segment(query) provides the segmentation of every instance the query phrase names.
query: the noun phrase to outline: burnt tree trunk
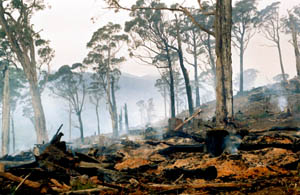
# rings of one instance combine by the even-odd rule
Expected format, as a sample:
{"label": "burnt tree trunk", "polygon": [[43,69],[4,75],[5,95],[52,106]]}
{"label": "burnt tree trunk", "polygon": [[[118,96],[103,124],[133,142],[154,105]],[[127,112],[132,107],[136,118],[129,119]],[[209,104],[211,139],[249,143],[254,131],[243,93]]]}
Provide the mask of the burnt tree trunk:
{"label": "burnt tree trunk", "polygon": [[[171,105],[170,103],[171,114],[171,118],[175,118],[176,113],[175,110],[175,98],[174,85],[174,81],[173,70],[172,63],[170,55],[169,47],[167,43],[165,41],[165,45],[167,56],[168,65],[170,81],[169,83],[170,87],[170,101]],[[177,111],[178,113],[178,110]]]}
{"label": "burnt tree trunk", "polygon": [[115,90],[115,81],[114,77],[111,77],[111,96],[112,100],[110,101],[112,101],[113,115],[113,116],[115,120],[115,125],[114,130],[115,128],[114,136],[117,137],[118,137],[119,132],[118,127],[118,120],[117,107],[116,103]]}
{"label": "burnt tree trunk", "polygon": [[2,155],[5,155],[9,153],[9,135],[10,135],[9,131],[10,127],[10,92],[9,73],[9,68],[7,64],[5,67],[5,69],[3,72],[4,76],[4,80],[2,105]]}
{"label": "burnt tree trunk", "polygon": [[185,83],[187,97],[188,105],[189,115],[192,116],[194,112],[192,96],[192,92],[190,82],[188,73],[184,65],[184,62],[182,48],[181,38],[178,25],[177,26],[177,37],[178,49],[176,50],[178,54],[179,59],[179,63],[182,71]]}
{"label": "burnt tree trunk", "polygon": [[231,48],[231,39],[232,17],[232,0],[217,0],[216,9],[215,26],[216,48],[216,54],[217,58],[216,67],[216,77],[217,75],[216,84],[216,122],[218,127],[224,127],[228,121],[233,118],[233,103],[232,80],[232,71]]}

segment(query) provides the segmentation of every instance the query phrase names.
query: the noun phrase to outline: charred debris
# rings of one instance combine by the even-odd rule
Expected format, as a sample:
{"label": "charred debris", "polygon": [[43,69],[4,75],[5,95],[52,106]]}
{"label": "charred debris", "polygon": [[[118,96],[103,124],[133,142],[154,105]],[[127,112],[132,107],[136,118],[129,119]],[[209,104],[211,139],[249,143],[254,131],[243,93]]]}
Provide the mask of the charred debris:
{"label": "charred debris", "polygon": [[[165,128],[155,128],[149,127],[144,130],[131,130],[128,134],[116,139],[104,136],[94,137],[94,142],[87,147],[71,147],[69,143],[61,140],[63,134],[60,127],[49,143],[39,146],[33,151],[23,152],[14,156],[5,156],[0,159],[0,194],[7,194],[148,194],[270,194],[300,194],[299,174],[300,164],[300,92],[299,82],[293,80],[284,86],[285,91],[281,91],[282,86],[269,88],[265,87],[255,89],[247,93],[235,97],[235,108],[236,118],[224,129],[217,129],[213,120],[206,120],[212,111],[213,103],[201,107],[189,118],[180,117],[175,119],[169,119],[168,124]],[[91,142],[91,138],[85,138],[86,143]],[[282,106],[281,98],[286,98]]]}

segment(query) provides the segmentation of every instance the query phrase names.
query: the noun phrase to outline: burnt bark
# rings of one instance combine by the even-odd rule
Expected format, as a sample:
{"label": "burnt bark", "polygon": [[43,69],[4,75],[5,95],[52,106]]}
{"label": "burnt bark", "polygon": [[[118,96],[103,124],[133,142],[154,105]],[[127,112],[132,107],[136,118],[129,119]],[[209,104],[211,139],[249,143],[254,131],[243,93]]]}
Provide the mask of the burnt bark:
{"label": "burnt bark", "polygon": [[115,121],[114,134],[115,137],[118,137],[119,132],[118,129],[118,120],[117,107],[116,103],[115,90],[115,80],[113,76],[111,79],[112,80],[111,83],[111,96],[112,100],[113,116]]}
{"label": "burnt bark", "polygon": [[216,85],[216,120],[217,126],[221,127],[225,126],[227,122],[233,118],[233,103],[232,80],[232,71],[231,48],[231,39],[232,17],[232,0],[218,0],[216,5],[215,24],[216,50],[217,61],[216,64],[216,74],[217,78]]}
{"label": "burnt bark", "polygon": [[177,23],[177,38],[178,48],[176,48],[176,50],[178,54],[180,67],[182,71],[185,83],[187,99],[188,101],[188,107],[190,116],[192,116],[194,112],[193,104],[192,93],[189,77],[188,73],[184,65],[184,62],[182,48],[181,38],[178,25]]}
{"label": "burnt bark", "polygon": [[[170,52],[169,47],[166,41],[164,41],[165,48],[167,55],[168,67],[169,71],[170,83],[169,81],[170,91],[170,101],[171,105],[170,103],[171,114],[171,118],[174,118],[176,114],[175,107],[175,100],[174,83],[174,79],[172,63],[170,55]],[[178,113],[178,110],[177,111]]]}

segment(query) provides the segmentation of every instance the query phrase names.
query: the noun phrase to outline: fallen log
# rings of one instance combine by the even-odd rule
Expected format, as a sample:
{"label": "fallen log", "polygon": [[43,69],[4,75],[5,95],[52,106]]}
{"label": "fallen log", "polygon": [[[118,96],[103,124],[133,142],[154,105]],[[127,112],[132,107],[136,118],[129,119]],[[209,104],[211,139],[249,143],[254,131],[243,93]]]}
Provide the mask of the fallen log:
{"label": "fallen log", "polygon": [[112,164],[106,163],[101,163],[97,162],[99,163],[94,163],[90,162],[80,161],[79,166],[79,167],[84,168],[93,168],[102,169],[106,169],[108,167],[112,167]]}
{"label": "fallen log", "polygon": [[0,177],[3,177],[12,181],[17,182],[23,182],[23,184],[31,188],[38,189],[41,187],[41,184],[37,182],[28,180],[29,179],[25,180],[21,177],[19,177],[7,172],[0,172]]}
{"label": "fallen log", "polygon": [[82,161],[94,163],[100,163],[98,160],[91,156],[83,154],[84,153],[75,152],[75,155]]}
{"label": "fallen log", "polygon": [[16,167],[28,165],[32,165],[30,164],[36,161],[0,161],[0,162],[4,167],[6,169]]}
{"label": "fallen log", "polygon": [[300,143],[294,144],[287,144],[273,143],[269,144],[259,143],[252,144],[246,143],[241,143],[239,147],[237,148],[240,150],[249,151],[254,150],[258,150],[266,148],[279,148],[283,149],[292,150],[293,152],[297,152],[300,151]]}
{"label": "fallen log", "polygon": [[50,142],[50,144],[54,144],[59,143],[61,138],[63,135],[62,131],[61,133],[60,131],[63,126],[63,124],[61,124],[56,133],[53,137]]}
{"label": "fallen log", "polygon": [[217,170],[214,166],[210,166],[206,168],[194,169],[190,169],[178,168],[176,167],[172,169],[168,169],[164,170],[163,177],[169,179],[167,180],[173,181],[180,177],[187,178],[211,180],[215,179],[217,176]]}
{"label": "fallen log", "polygon": [[171,153],[184,152],[188,153],[197,152],[203,152],[204,150],[204,144],[199,144],[195,145],[174,145],[158,151],[159,154],[167,156],[168,155],[173,154]]}
{"label": "fallen log", "polygon": [[194,133],[193,134],[189,134],[182,131],[177,131],[169,130],[171,131],[167,131],[164,135],[163,133],[163,138],[166,139],[173,137],[191,138],[192,139],[197,142],[205,142],[205,139],[201,137],[201,136]]}
{"label": "fallen log", "polygon": [[98,185],[100,186],[96,186],[98,187],[96,188],[81,190],[77,190],[71,191],[60,193],[61,195],[78,194],[82,195],[83,194],[100,194],[101,192],[107,194],[115,194],[119,192],[117,191],[119,190],[115,189],[109,187],[103,186]]}
{"label": "fallen log", "polygon": [[198,110],[191,116],[187,119],[183,121],[184,122],[180,124],[173,130],[176,131],[177,131],[190,121],[198,115],[202,110],[200,109]]}
{"label": "fallen log", "polygon": [[83,162],[83,161],[79,163],[78,168],[79,168],[78,171],[83,174],[86,174],[90,176],[94,176],[96,175],[104,181],[107,182],[114,182],[122,180],[124,178],[125,180],[129,178],[126,174],[116,171],[108,169],[106,169],[100,166],[100,164],[95,163]]}
{"label": "fallen log", "polygon": [[210,188],[219,189],[217,188],[226,189],[226,188],[233,189],[248,188],[252,186],[252,184],[248,183],[206,183],[202,184],[193,184],[177,185],[159,184],[141,184],[144,188],[157,191],[168,191],[172,190],[189,189],[205,189]]}
{"label": "fallen log", "polygon": [[300,131],[300,128],[298,127],[283,126],[276,126],[272,127],[269,131]]}

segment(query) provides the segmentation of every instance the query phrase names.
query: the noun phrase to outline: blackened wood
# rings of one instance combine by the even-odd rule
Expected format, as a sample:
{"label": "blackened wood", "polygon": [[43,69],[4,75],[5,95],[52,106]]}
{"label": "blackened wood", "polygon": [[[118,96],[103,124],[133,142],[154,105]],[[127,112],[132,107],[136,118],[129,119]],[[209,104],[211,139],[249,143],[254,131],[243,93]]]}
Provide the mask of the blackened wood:
{"label": "blackened wood", "polygon": [[218,156],[222,154],[225,148],[225,146],[224,141],[226,136],[230,134],[225,130],[209,130],[208,132],[207,130],[206,141],[206,148],[207,152],[215,156]]}
{"label": "blackened wood", "polygon": [[171,146],[167,148],[160,150],[158,153],[162,155],[169,155],[173,153],[180,152],[192,153],[193,152],[203,152],[204,150],[204,144],[198,144],[196,145],[177,145]]}
{"label": "blackened wood", "polygon": [[174,169],[168,169],[164,170],[163,176],[169,180],[172,181],[176,180],[176,179],[182,175],[183,175],[183,178],[202,179],[211,180],[216,178],[217,176],[217,170],[214,166],[210,166],[206,168],[194,169],[190,170],[190,169],[179,168],[175,167]]}

